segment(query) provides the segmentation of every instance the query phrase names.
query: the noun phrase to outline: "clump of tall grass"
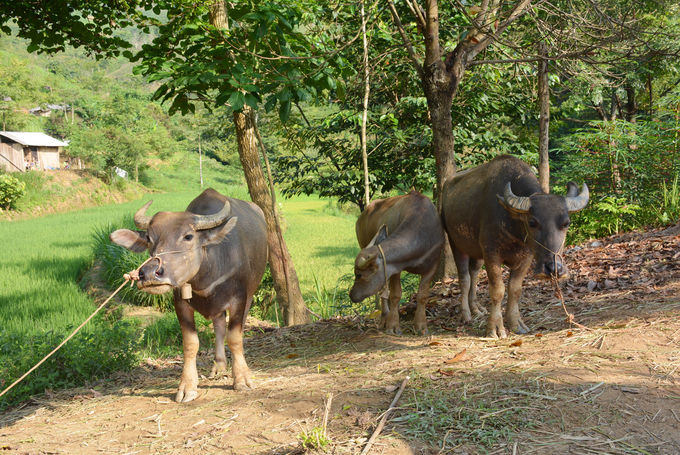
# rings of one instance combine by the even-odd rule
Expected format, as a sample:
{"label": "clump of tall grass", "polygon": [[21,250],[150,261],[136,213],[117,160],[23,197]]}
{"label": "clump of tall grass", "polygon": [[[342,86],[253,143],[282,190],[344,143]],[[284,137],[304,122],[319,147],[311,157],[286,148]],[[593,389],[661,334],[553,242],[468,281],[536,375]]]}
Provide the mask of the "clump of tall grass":
{"label": "clump of tall grass", "polygon": [[[110,241],[109,234],[115,230],[124,228],[136,230],[132,216],[128,215],[116,222],[104,224],[94,228],[92,233],[93,245],[93,251],[95,262],[100,262],[102,267],[101,275],[105,280],[108,286],[115,290],[125,281],[124,274],[136,269],[148,258],[147,254],[134,253]],[[173,300],[172,291],[164,294],[150,294],[139,290],[134,286],[124,286],[118,294],[123,300],[142,306],[154,307],[162,311],[170,311],[173,307]]]}

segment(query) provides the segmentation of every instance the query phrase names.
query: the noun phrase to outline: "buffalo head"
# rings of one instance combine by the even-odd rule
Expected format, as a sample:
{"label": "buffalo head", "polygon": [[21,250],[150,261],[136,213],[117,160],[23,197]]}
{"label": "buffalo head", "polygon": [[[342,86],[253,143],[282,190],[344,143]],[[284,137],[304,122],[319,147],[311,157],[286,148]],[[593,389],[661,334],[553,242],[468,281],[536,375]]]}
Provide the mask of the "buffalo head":
{"label": "buffalo head", "polygon": [[366,298],[379,292],[387,283],[384,254],[379,246],[387,237],[387,226],[383,224],[369,244],[365,248],[360,251],[355,260],[355,265],[354,269],[355,277],[355,281],[350,291],[349,295],[352,302],[357,303],[362,301]]}
{"label": "buffalo head", "polygon": [[219,242],[235,227],[238,217],[230,217],[231,207],[228,200],[220,212],[210,215],[199,215],[189,212],[159,212],[150,217],[145,214],[152,201],[148,201],[134,216],[134,222],[141,231],[134,231],[127,229],[119,229],[110,234],[111,241],[134,252],[142,252],[148,249],[151,259],[139,271],[138,289],[154,294],[161,294],[187,283],[197,274],[203,260],[206,246]]}
{"label": "buffalo head", "polygon": [[584,183],[580,194],[577,185],[572,181],[567,184],[567,196],[562,196],[538,193],[527,197],[514,195],[510,182],[507,182],[503,196],[498,195],[501,205],[510,213],[512,217],[522,222],[526,238],[522,239],[530,245],[536,262],[534,274],[542,278],[559,277],[565,277],[568,271],[561,255],[566,236],[567,230],[571,222],[569,214],[582,210],[587,205],[589,198],[588,186]]}

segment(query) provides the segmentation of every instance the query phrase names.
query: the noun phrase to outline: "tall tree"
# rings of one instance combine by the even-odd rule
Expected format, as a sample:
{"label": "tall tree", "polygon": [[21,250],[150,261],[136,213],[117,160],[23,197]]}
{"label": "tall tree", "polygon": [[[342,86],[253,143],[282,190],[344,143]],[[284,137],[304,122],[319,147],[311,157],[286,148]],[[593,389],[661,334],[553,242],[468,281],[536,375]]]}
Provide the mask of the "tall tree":
{"label": "tall tree", "polygon": [[[303,324],[310,321],[309,314],[302,296],[296,271],[285,242],[283,238],[273,201],[268,190],[258,152],[255,130],[256,126],[252,107],[246,104],[238,111],[233,111],[233,119],[238,145],[239,157],[241,162],[251,198],[264,212],[268,235],[269,264],[278,303],[284,314],[284,319],[287,325]],[[208,0],[210,24],[218,30],[228,30],[229,26],[227,10],[227,6],[223,0]]]}

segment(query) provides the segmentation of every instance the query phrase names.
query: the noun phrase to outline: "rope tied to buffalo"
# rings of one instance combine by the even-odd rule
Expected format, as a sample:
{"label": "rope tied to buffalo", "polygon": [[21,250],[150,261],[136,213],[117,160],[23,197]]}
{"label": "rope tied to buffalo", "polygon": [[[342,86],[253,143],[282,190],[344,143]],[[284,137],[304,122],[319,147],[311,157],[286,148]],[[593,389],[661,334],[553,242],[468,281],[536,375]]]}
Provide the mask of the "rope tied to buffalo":
{"label": "rope tied to buffalo", "polygon": [[591,329],[575,321],[575,317],[574,314],[570,313],[566,307],[564,297],[559,285],[557,273],[557,259],[559,258],[562,264],[566,263],[562,254],[564,250],[565,238],[557,252],[555,252],[536,240],[533,236],[530,235],[527,220],[524,220],[525,234],[524,244],[530,238],[534,243],[553,254],[553,267],[554,273],[549,277],[555,293],[555,297],[559,299],[561,303],[566,316],[565,322],[572,324],[584,330],[591,330]]}
{"label": "rope tied to buffalo", "polygon": [[145,261],[136,269],[128,273],[124,274],[124,281],[103,303],[99,305],[91,315],[82,323],[66,338],[46,356],[8,387],[0,393],[0,398],[4,395],[34,371],[42,364],[52,356],[81,330],[103,307],[107,305],[112,298],[129,282],[132,284],[139,279],[139,271],[141,267],[154,258],[150,257]]}

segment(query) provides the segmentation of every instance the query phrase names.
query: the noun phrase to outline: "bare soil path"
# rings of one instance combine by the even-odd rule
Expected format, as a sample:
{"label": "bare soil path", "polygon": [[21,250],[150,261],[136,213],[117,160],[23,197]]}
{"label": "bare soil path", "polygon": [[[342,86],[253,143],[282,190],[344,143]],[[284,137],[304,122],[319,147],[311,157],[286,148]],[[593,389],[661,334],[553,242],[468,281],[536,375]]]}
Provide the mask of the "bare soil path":
{"label": "bare soil path", "polygon": [[[515,454],[680,454],[680,225],[669,229],[648,231],[607,238],[567,254],[573,277],[562,285],[568,311],[587,329],[570,326],[550,284],[527,279],[521,307],[524,320],[534,330],[529,334],[501,340],[484,339],[484,317],[465,328],[456,323],[457,284],[448,281],[434,286],[428,310],[429,337],[414,336],[411,325],[413,303],[405,306],[402,317],[403,337],[389,336],[376,330],[374,321],[362,317],[328,320],[294,328],[275,329],[251,320],[245,349],[258,389],[243,394],[232,391],[229,378],[201,379],[201,394],[195,402],[182,405],[172,402],[181,369],[181,359],[150,360],[131,373],[87,389],[62,391],[38,398],[0,416],[0,452],[11,454],[202,454],[206,453],[275,455],[308,453],[359,454],[406,375],[410,377],[405,391],[370,454],[510,453]],[[306,449],[301,442],[322,424],[328,394],[333,394],[326,432],[331,444],[320,450]],[[201,353],[199,371],[208,374],[213,353]],[[479,299],[487,301],[483,275]]]}

